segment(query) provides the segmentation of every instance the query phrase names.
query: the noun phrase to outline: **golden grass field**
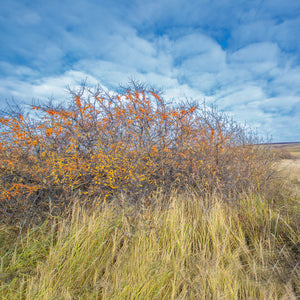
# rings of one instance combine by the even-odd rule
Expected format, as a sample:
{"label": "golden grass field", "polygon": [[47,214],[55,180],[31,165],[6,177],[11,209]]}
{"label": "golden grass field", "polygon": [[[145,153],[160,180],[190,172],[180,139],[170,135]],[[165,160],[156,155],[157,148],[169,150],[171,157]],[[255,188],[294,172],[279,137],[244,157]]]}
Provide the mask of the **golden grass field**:
{"label": "golden grass field", "polygon": [[300,159],[300,143],[279,143],[277,144],[272,144],[271,147],[275,150],[282,150],[286,151],[291,154],[292,157],[296,159]]}
{"label": "golden grass field", "polygon": [[283,155],[283,157],[287,156],[281,160],[278,168],[279,168],[280,172],[285,176],[290,177],[298,182],[300,182],[300,143],[282,143],[280,144],[274,144],[271,146],[274,150],[278,152],[280,151]]}

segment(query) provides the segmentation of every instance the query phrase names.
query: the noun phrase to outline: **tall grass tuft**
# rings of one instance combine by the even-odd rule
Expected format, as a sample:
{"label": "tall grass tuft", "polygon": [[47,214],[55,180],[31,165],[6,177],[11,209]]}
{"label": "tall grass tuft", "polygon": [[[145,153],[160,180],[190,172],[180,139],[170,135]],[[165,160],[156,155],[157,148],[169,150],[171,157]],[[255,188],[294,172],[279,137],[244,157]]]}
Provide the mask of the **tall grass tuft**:
{"label": "tall grass tuft", "polygon": [[[27,234],[1,253],[1,272],[0,298],[5,299],[297,299],[300,295],[299,239],[300,235],[299,213],[290,214],[282,208],[300,199],[287,199],[280,204],[271,203],[257,194],[244,194],[240,199],[239,206],[222,203],[216,196],[206,196],[210,199],[200,199],[190,194],[174,194],[170,196],[168,207],[157,206],[138,210],[132,206],[116,207],[105,203],[92,212],[75,205],[69,218],[59,219],[55,218],[39,227],[28,230]],[[1,231],[2,239],[10,232],[8,227],[5,232]]]}

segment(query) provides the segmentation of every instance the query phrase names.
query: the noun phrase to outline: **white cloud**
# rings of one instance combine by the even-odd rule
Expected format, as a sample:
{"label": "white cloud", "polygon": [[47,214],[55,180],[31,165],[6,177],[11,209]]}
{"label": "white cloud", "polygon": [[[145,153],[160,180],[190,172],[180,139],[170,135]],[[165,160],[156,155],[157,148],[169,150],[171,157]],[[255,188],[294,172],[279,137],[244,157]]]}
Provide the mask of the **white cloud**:
{"label": "white cloud", "polygon": [[272,82],[271,85],[271,90],[276,93],[278,94],[282,94],[283,96],[296,95],[300,96],[300,84],[299,86],[300,78],[300,67],[292,67],[294,68],[287,67],[280,72]]}
{"label": "white cloud", "polygon": [[271,113],[275,114],[279,116],[282,115],[288,115],[292,113],[297,105],[300,105],[300,96],[277,96],[279,97],[275,97],[264,99],[260,102],[259,107],[265,112]]}
{"label": "white cloud", "polygon": [[[266,97],[261,87],[257,85],[251,85],[243,84],[238,86],[230,86],[218,92],[215,96],[216,101],[220,107],[225,108],[230,111],[235,111],[239,110],[244,105],[250,106],[260,101]],[[251,109],[257,109],[256,105]],[[244,120],[247,121],[247,119]]]}
{"label": "white cloud", "polygon": [[255,43],[247,46],[239,50],[232,53],[229,57],[229,62],[234,63],[245,64],[250,63],[259,63],[269,61],[274,62],[276,63],[278,59],[280,50],[279,49],[277,45],[272,43]]}
{"label": "white cloud", "polygon": [[191,33],[193,34],[184,35],[173,42],[173,49],[172,53],[175,59],[179,61],[179,62],[189,60],[194,58],[199,59],[200,57],[201,63],[206,69],[211,70],[219,69],[225,66],[225,54],[218,43],[208,36],[205,35],[198,32]]}
{"label": "white cloud", "polygon": [[3,80],[2,84],[0,88],[0,96],[2,100],[2,109],[5,105],[3,100],[6,99],[9,103],[13,98],[19,102],[26,104],[30,104],[33,99],[38,99],[42,101],[52,98],[57,101],[64,101],[68,95],[66,88],[69,84],[72,88],[80,85],[84,79],[87,79],[88,83],[92,85],[97,85],[98,81],[93,77],[85,73],[76,71],[69,71],[59,76],[51,77],[47,77],[36,80],[30,82],[26,82],[22,80],[11,79]]}

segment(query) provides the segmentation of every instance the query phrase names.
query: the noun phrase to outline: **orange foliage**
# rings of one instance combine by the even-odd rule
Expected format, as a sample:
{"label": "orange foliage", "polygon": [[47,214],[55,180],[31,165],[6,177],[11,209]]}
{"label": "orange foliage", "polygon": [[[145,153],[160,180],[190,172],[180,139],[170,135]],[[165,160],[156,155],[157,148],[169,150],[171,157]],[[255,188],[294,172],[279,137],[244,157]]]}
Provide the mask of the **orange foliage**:
{"label": "orange foliage", "polygon": [[[213,113],[207,119],[207,111],[203,115],[196,106],[187,105],[183,108],[169,107],[155,91],[127,89],[124,94],[109,96],[98,92],[85,98],[79,93],[73,97],[75,103],[66,108],[58,108],[43,106],[33,106],[32,109],[40,113],[40,122],[30,122],[30,118],[24,116],[1,118],[0,143],[1,150],[0,159],[0,205],[1,213],[8,218],[14,209],[19,208],[25,211],[32,209],[37,205],[50,205],[44,202],[45,195],[52,201],[52,205],[63,207],[68,196],[75,192],[83,199],[98,199],[97,195],[107,200],[125,193],[133,201],[137,201],[142,196],[148,196],[162,186],[166,192],[176,189],[192,187],[203,193],[215,189],[224,191],[231,188],[232,180],[242,185],[252,168],[250,151],[238,143],[233,130],[226,130],[226,118],[223,124],[215,121]],[[229,174],[236,168],[231,161],[244,161],[239,176]]]}

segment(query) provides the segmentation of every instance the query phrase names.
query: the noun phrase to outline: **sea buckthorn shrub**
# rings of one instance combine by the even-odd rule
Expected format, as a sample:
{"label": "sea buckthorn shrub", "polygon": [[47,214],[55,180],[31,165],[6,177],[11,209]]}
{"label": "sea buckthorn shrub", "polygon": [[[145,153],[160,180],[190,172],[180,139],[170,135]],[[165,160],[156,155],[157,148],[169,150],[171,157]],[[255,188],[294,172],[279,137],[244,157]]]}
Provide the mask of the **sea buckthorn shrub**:
{"label": "sea buckthorn shrub", "polygon": [[83,86],[77,91],[70,89],[70,101],[65,104],[56,105],[52,103],[32,105],[30,113],[12,113],[0,118],[0,209],[3,220],[12,218],[16,212],[26,213],[53,208],[63,209],[75,196],[86,204],[102,200],[118,199],[120,195],[126,196],[127,201],[137,203],[143,199],[151,199],[151,195],[159,190],[166,194],[174,190],[190,189],[202,195],[218,191],[227,199],[250,186],[259,189],[266,183],[270,175],[268,165],[272,162],[265,151],[252,145],[254,140],[238,125],[225,114],[204,106],[194,105],[187,101],[176,105],[168,104],[159,93],[142,85],[134,84],[119,93],[113,94],[98,87],[94,91]]}

